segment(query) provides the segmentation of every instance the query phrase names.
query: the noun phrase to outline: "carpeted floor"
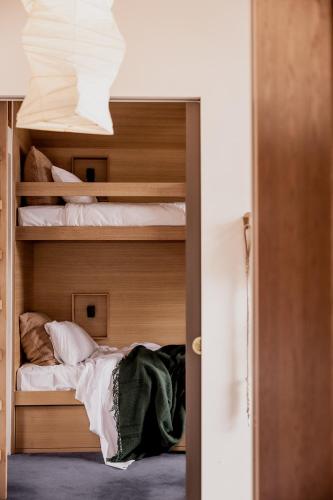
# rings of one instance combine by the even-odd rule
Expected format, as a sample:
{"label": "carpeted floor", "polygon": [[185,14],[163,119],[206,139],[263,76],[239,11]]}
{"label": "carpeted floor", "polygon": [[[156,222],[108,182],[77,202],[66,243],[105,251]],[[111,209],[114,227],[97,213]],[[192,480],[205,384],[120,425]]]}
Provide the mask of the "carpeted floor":
{"label": "carpeted floor", "polygon": [[127,471],[120,471],[104,465],[100,454],[92,453],[75,453],[69,454],[15,455],[9,457],[8,500],[100,500],[185,500],[185,454],[165,454],[157,457],[147,458],[132,464]]}

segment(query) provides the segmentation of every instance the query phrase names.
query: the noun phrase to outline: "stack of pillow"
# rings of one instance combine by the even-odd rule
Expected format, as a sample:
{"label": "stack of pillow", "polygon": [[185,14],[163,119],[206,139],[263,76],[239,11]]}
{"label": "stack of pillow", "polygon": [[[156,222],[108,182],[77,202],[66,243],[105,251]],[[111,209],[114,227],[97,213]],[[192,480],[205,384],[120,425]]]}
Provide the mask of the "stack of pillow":
{"label": "stack of pillow", "polygon": [[[33,146],[30,150],[26,158],[24,166],[23,177],[24,182],[72,182],[81,183],[82,181],[74,174],[64,169],[54,166],[52,163],[43,153]],[[57,205],[62,201],[58,197],[46,196],[41,197],[27,197],[25,202],[29,205]],[[97,203],[97,198],[93,196],[64,196],[63,199],[66,203],[71,203],[84,204]]]}
{"label": "stack of pillow", "polygon": [[28,362],[43,366],[61,364],[75,365],[86,360],[98,349],[98,345],[89,335],[85,330],[75,323],[68,321],[52,321],[46,314],[35,312],[28,312],[20,315],[20,327],[21,343]]}

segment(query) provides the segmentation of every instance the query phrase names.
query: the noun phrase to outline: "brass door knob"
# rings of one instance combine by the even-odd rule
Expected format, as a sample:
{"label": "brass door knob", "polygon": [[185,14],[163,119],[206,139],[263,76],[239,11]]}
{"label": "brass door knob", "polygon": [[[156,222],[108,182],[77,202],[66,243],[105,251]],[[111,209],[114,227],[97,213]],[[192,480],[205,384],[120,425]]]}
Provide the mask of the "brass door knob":
{"label": "brass door knob", "polygon": [[200,355],[201,355],[202,351],[201,346],[201,337],[198,337],[194,339],[192,343],[192,348],[195,354]]}

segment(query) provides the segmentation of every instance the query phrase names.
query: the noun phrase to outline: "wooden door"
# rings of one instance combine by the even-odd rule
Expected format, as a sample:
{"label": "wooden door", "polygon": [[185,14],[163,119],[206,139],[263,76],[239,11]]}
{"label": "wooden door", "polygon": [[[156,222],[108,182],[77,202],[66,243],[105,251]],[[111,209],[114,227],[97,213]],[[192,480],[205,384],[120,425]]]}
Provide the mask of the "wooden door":
{"label": "wooden door", "polygon": [[0,500],[7,498],[7,463],[6,440],[6,261],[7,239],[7,143],[8,106],[7,102],[0,102]]}
{"label": "wooden door", "polygon": [[187,188],[186,197],[187,209],[186,266],[186,400],[187,419],[186,424],[186,454],[187,458],[186,469],[186,500],[201,500],[201,355],[193,351],[193,342],[201,337],[201,208],[200,157],[200,102],[189,102],[186,106],[186,184]]}
{"label": "wooden door", "polygon": [[331,373],[332,361],[331,338],[331,251],[330,234],[331,212],[332,86],[332,0],[254,0],[253,24],[254,42],[255,204],[254,216],[255,232],[255,301],[256,307],[255,330],[255,472],[255,500],[321,500],[333,498],[332,479],[332,446]]}

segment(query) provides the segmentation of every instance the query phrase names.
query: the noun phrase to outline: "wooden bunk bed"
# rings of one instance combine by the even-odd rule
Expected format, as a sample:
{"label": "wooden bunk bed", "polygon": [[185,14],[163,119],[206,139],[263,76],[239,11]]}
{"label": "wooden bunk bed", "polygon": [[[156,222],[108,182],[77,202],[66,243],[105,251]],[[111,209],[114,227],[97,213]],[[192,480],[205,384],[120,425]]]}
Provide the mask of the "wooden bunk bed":
{"label": "wooden bunk bed", "polygon": [[[60,321],[72,319],[72,295],[76,293],[109,294],[110,319],[105,337],[93,339],[98,343],[118,347],[142,340],[163,344],[185,344],[185,248],[186,226],[80,227],[15,227],[14,296],[13,385],[16,389],[16,374],[24,359],[20,347],[19,316],[27,310],[41,311]],[[186,153],[186,103],[129,103],[113,102],[111,107],[116,129],[116,136],[87,136],[14,129],[14,174],[15,212],[26,196],[41,196],[90,195],[106,197],[108,201],[159,202],[184,201],[186,193],[185,165]],[[87,451],[99,450],[99,438],[88,429],[88,419],[83,405],[74,398],[74,391],[14,391],[12,419],[12,451],[17,453]],[[22,162],[32,144],[47,155],[55,165],[71,171],[74,158],[105,158],[107,167],[106,182],[82,183],[22,183]],[[176,451],[185,451],[185,440],[175,447]]]}

